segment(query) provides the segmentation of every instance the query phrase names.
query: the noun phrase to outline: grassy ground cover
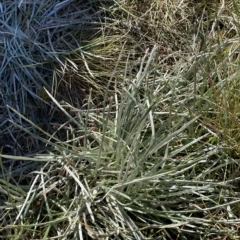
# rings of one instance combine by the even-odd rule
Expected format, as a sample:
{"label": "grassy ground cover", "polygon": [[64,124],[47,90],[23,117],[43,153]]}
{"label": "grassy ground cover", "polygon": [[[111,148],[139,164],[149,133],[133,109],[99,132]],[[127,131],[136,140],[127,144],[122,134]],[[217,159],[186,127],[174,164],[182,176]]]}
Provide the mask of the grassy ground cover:
{"label": "grassy ground cover", "polygon": [[146,0],[114,0],[56,1],[5,1],[0,4],[0,19],[2,28],[0,34],[1,58],[0,101],[0,170],[0,239],[7,239],[184,239],[239,239],[240,210],[239,119],[240,100],[239,89],[239,29],[240,1]]}

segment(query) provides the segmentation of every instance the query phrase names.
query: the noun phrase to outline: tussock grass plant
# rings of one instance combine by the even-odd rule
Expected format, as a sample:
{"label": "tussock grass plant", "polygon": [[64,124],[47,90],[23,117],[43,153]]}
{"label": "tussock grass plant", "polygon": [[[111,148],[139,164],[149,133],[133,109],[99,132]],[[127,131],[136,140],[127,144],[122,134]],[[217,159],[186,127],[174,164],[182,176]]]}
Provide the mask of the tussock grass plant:
{"label": "tussock grass plant", "polygon": [[[77,1],[67,0],[65,1],[36,1],[32,2],[20,1],[5,1],[0,4],[1,18],[1,27],[2,25],[0,42],[1,50],[1,79],[0,81],[1,93],[0,97],[2,122],[1,121],[2,140],[22,152],[27,152],[30,150],[22,146],[18,141],[25,142],[26,136],[22,136],[12,125],[8,127],[7,120],[10,119],[24,126],[23,122],[17,115],[13,115],[7,106],[12,107],[25,116],[37,124],[45,124],[50,121],[54,121],[54,114],[49,114],[49,109],[51,105],[44,94],[43,87],[47,88],[57,99],[68,99],[70,102],[68,93],[71,86],[71,81],[67,81],[72,75],[76,76],[80,74],[81,67],[85,69],[85,72],[89,72],[88,64],[85,56],[88,53],[82,49],[84,43],[92,38],[99,33],[103,24],[101,21],[104,15],[104,9],[103,4],[110,4],[103,1]],[[74,63],[71,56],[73,48],[78,58],[78,62]],[[40,148],[36,146],[34,151],[38,151]],[[84,77],[84,70],[82,74]]]}
{"label": "tussock grass plant", "polygon": [[[156,77],[151,63],[157,55],[156,46],[150,53],[146,52],[139,71],[132,80],[125,78],[121,92],[117,88],[114,95],[107,91],[102,109],[96,108],[90,95],[87,103],[88,109],[78,109],[66,103],[60,103],[47,91],[49,96],[59,109],[69,118],[69,122],[58,127],[65,129],[67,138],[65,142],[44,131],[46,138],[41,138],[28,131],[27,133],[52,146],[52,152],[25,157],[1,156],[15,161],[22,160],[42,163],[42,167],[30,175],[19,179],[16,188],[9,172],[2,168],[4,202],[1,208],[2,216],[6,216],[0,234],[6,238],[47,239],[157,239],[182,239],[221,236],[235,236],[239,222],[235,207],[240,201],[236,195],[234,183],[236,179],[221,177],[228,174],[228,166],[235,163],[234,159],[221,157],[220,153],[221,147],[206,143],[212,134],[210,130],[196,139],[190,134],[201,122],[198,115],[194,116],[184,107],[177,93],[183,91],[187,92],[188,88],[183,82],[168,76]],[[22,115],[17,115],[36,128],[38,127]],[[76,112],[74,117],[67,112],[69,108]]]}
{"label": "tussock grass plant", "polygon": [[30,3],[6,1],[0,5],[3,29],[2,33],[1,104],[6,111],[1,113],[1,133],[0,140],[9,141],[1,145],[0,200],[0,238],[9,239],[201,239],[239,239],[239,211],[239,91],[239,5],[237,1],[157,1],[71,1],[63,1]]}

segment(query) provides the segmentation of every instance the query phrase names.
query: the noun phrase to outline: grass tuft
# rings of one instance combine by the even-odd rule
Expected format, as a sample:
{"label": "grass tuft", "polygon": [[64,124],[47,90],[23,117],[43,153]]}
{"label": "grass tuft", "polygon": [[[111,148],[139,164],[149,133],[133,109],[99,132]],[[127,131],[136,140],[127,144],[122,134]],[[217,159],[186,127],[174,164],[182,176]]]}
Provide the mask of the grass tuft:
{"label": "grass tuft", "polygon": [[1,89],[1,111],[0,162],[0,217],[1,221],[0,238],[9,239],[201,239],[239,239],[239,211],[239,100],[238,81],[239,63],[239,5],[237,1],[159,1],[73,1],[67,0],[62,2],[17,2],[6,1],[0,5],[3,29],[0,43],[2,48]]}

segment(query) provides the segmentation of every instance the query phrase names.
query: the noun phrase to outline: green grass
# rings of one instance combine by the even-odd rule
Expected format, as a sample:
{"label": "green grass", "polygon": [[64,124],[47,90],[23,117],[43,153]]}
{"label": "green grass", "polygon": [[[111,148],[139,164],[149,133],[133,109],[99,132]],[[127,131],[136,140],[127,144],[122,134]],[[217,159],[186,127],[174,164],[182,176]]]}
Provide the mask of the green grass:
{"label": "green grass", "polygon": [[57,2],[19,3],[19,7],[9,0],[1,4],[4,13],[1,20],[5,29],[1,43],[3,61],[1,71],[1,106],[0,202],[0,238],[9,239],[162,239],[239,239],[240,210],[239,189],[239,89],[239,3],[235,1],[200,1],[196,3],[187,0],[183,1],[77,1]]}

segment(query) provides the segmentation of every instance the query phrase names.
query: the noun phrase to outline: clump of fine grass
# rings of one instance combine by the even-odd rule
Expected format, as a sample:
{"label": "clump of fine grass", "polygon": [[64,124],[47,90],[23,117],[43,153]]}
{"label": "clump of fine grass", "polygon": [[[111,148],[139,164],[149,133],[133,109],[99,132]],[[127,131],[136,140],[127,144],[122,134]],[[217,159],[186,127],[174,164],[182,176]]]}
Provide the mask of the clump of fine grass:
{"label": "clump of fine grass", "polygon": [[[20,129],[29,146],[29,153],[22,157],[2,154],[1,171],[1,201],[0,214],[3,224],[0,230],[2,237],[9,239],[46,239],[50,238],[67,239],[220,239],[234,239],[238,237],[239,214],[239,181],[238,146],[238,111],[239,107],[238,76],[238,12],[239,7],[235,1],[212,2],[200,1],[195,5],[190,1],[114,1],[107,16],[101,16],[102,22],[109,22],[101,32],[103,35],[88,42],[83,40],[84,47],[69,38],[69,44],[61,43],[64,50],[60,62],[53,57],[54,70],[48,85],[42,88],[41,95],[54,111],[58,111],[58,120],[51,115],[49,122],[43,126],[35,123],[28,114],[19,114],[17,106],[7,108],[11,117],[11,128]],[[43,144],[45,153],[31,154],[35,144]],[[55,93],[57,88],[52,82],[57,83],[61,98]],[[83,76],[78,71],[78,67],[84,67]],[[63,94],[67,85],[68,95]],[[117,61],[119,49],[123,49]],[[153,47],[153,51],[147,51],[148,47]],[[73,2],[65,1],[67,5]]]}
{"label": "clump of fine grass", "polygon": [[[131,80],[126,77],[121,92],[116,87],[115,94],[109,97],[107,89],[102,109],[96,109],[91,97],[89,96],[86,109],[77,109],[66,103],[61,104],[48,93],[53,102],[68,116],[69,122],[58,127],[66,131],[67,140],[63,141],[45,132],[46,138],[40,140],[52,146],[52,151],[47,154],[39,154],[33,157],[24,157],[2,156],[8,159],[45,162],[40,171],[31,172],[32,181],[26,175],[18,180],[17,188],[6,169],[2,168],[3,186],[10,191],[1,194],[6,198],[1,210],[5,218],[1,233],[7,239],[13,237],[17,238],[45,239],[53,237],[61,239],[152,239],[160,237],[164,239],[179,239],[236,236],[237,232],[239,199],[234,190],[235,177],[221,178],[228,175],[228,167],[236,162],[231,158],[226,159],[220,146],[216,146],[206,142],[213,135],[211,131],[201,126],[200,116],[191,114],[183,103],[181,93],[189,93],[189,98],[193,97],[193,90],[189,88],[179,76],[175,79],[170,76],[156,76],[151,63],[157,55],[155,47],[147,58],[148,52],[142,60],[139,72]],[[206,133],[197,138],[192,135],[197,127]],[[77,113],[74,118],[66,110],[70,108]],[[32,122],[20,115],[18,116],[36,127]],[[38,138],[34,133],[27,133]]]}
{"label": "clump of fine grass", "polygon": [[[8,125],[8,119],[18,123],[27,128],[29,127],[16,114],[12,114],[8,106],[12,107],[25,116],[37,124],[45,124],[54,120],[54,111],[51,111],[51,104],[43,93],[42,87],[46,88],[58,99],[69,99],[68,91],[70,87],[71,82],[68,83],[65,75],[70,72],[74,72],[76,76],[79,72],[80,64],[78,66],[70,60],[71,49],[74,49],[79,56],[79,62],[88,72],[86,59],[82,50],[83,42],[89,40],[100,31],[102,24],[100,20],[103,15],[103,8],[101,9],[102,4],[107,2],[91,1],[68,1],[53,1],[50,3],[46,1],[36,1],[32,2],[16,1],[5,1],[0,4],[1,17],[0,18],[2,29],[0,41],[2,65],[1,66],[1,78],[0,82],[1,92],[0,98],[2,118],[1,126],[3,146],[8,145],[12,142],[11,146],[21,152],[27,152],[26,147],[23,147],[25,140],[21,132],[16,132],[12,125]],[[32,150],[40,149],[29,142]],[[11,147],[4,147],[6,152]],[[61,82],[66,83],[62,87]]]}

